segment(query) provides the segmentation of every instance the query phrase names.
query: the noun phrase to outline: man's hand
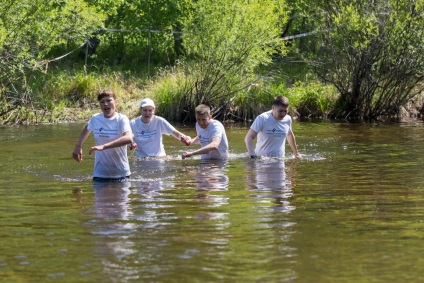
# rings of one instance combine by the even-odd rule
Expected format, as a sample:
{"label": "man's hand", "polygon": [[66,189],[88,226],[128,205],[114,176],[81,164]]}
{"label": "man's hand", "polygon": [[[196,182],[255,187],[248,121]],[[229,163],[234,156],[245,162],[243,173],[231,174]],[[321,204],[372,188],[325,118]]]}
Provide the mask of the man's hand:
{"label": "man's hand", "polygon": [[187,136],[181,135],[180,140],[184,143],[185,143],[186,146],[190,146],[191,144],[191,137]]}
{"label": "man's hand", "polygon": [[81,162],[83,160],[82,155],[82,149],[81,147],[77,145],[74,150],[72,156],[73,154],[73,159],[77,161],[77,162]]}
{"label": "man's hand", "polygon": [[92,152],[96,151],[100,151],[104,150],[104,146],[102,145],[98,145],[100,146],[95,146],[91,147],[89,151],[89,155],[91,155]]}
{"label": "man's hand", "polygon": [[191,157],[192,155],[192,153],[190,152],[183,152],[182,154],[182,158],[183,160],[187,158],[187,157]]}

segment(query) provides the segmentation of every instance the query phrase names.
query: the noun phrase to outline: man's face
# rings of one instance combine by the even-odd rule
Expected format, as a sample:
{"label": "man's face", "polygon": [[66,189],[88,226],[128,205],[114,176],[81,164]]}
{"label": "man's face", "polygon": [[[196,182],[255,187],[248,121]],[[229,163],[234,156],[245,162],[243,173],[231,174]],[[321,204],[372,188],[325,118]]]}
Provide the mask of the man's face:
{"label": "man's face", "polygon": [[272,108],[272,113],[273,117],[277,120],[281,120],[287,115],[289,106],[275,106],[275,104]]}
{"label": "man's face", "polygon": [[151,106],[145,106],[141,108],[140,111],[142,118],[143,121],[148,122],[149,122],[154,114],[155,110],[155,108]]}
{"label": "man's face", "polygon": [[206,114],[200,115],[196,114],[196,119],[199,126],[204,129],[208,127],[209,124],[211,119],[210,115]]}
{"label": "man's face", "polygon": [[116,111],[117,100],[112,97],[103,97],[99,102],[100,107],[104,115],[104,117],[109,118],[113,117]]}

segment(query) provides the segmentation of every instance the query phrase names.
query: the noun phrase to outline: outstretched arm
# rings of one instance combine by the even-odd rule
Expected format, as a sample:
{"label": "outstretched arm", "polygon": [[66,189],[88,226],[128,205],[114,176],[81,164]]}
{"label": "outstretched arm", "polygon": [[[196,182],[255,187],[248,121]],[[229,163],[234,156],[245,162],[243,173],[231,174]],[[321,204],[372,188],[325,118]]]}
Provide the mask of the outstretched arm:
{"label": "outstretched arm", "polygon": [[128,132],[124,132],[123,136],[115,140],[105,144],[101,145],[94,146],[90,148],[89,153],[90,154],[95,151],[101,151],[107,149],[114,148],[130,144],[133,142],[133,133],[130,131],[126,131]]}
{"label": "outstretched arm", "polygon": [[[217,150],[221,142],[221,137],[214,137],[209,144],[197,150],[190,152],[184,152],[182,155],[182,159],[196,155],[206,154],[212,151]],[[192,144],[199,141],[197,136],[192,140],[190,140],[190,144]]]}
{"label": "outstretched arm", "polygon": [[174,131],[172,132],[172,136],[173,136],[177,139],[184,143],[187,146],[191,145],[190,144],[191,137],[189,136],[187,136],[178,131]]}

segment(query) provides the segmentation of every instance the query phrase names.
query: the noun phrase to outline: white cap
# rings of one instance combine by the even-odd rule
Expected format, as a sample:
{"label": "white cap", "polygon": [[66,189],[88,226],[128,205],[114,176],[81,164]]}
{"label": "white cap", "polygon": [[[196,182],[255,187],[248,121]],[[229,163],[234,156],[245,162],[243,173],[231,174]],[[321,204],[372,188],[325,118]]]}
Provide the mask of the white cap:
{"label": "white cap", "polygon": [[153,106],[151,107],[155,108],[155,104],[154,101],[149,98],[145,98],[145,100],[144,98],[140,104],[140,106],[141,108],[147,106]]}

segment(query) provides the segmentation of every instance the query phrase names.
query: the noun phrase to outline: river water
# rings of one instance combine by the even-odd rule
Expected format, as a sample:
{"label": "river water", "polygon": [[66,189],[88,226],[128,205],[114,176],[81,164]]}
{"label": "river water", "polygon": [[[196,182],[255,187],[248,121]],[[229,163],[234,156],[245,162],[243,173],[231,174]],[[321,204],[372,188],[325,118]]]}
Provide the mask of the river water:
{"label": "river water", "polygon": [[[167,159],[137,160],[134,154],[130,153],[132,174],[130,183],[93,185],[91,178],[94,157],[85,156],[82,163],[75,162],[70,156],[83,124],[0,127],[0,281],[5,282],[391,282],[424,282],[424,151],[422,145],[424,138],[424,125],[422,121],[402,123],[371,123],[295,122],[293,127],[303,159],[295,160],[288,145],[286,160],[272,159],[248,160],[244,141],[248,125],[232,124],[226,125],[231,157],[225,162],[203,162],[197,158],[181,160],[180,156],[186,147],[171,137],[164,137]],[[183,132],[195,137],[194,125],[176,125]],[[83,148],[86,154],[93,140],[91,136]]]}

